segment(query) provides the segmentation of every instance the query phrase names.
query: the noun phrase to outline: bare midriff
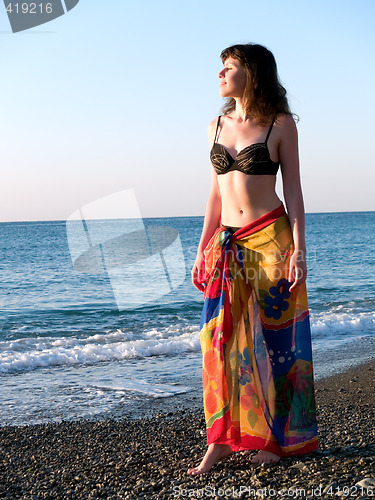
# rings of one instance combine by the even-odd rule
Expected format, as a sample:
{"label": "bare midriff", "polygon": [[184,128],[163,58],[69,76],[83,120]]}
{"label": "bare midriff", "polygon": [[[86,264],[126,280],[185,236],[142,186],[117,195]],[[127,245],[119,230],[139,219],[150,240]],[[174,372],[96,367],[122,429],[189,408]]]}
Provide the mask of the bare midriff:
{"label": "bare midriff", "polygon": [[222,203],[221,224],[236,227],[242,227],[256,220],[264,215],[280,206],[281,202],[275,191],[276,176],[272,175],[248,175],[238,171],[233,171],[222,175],[218,175],[218,180]]}

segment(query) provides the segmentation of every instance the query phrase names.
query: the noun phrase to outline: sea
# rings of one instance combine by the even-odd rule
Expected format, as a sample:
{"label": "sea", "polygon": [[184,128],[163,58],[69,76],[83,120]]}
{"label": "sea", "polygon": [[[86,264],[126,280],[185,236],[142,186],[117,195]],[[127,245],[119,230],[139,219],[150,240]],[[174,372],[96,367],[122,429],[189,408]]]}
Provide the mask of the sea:
{"label": "sea", "polygon": [[[0,223],[0,426],[37,424],[67,420],[108,418],[112,416],[148,416],[155,408],[172,410],[186,404],[202,405],[201,355],[199,339],[199,328],[203,297],[191,284],[190,275],[203,223],[203,217],[144,218],[141,224],[134,226],[134,221],[116,220],[81,222],[53,221]],[[308,270],[307,284],[311,322],[315,381],[375,358],[375,212],[343,212],[306,214],[306,230]],[[136,230],[143,243],[136,248],[125,244]]]}

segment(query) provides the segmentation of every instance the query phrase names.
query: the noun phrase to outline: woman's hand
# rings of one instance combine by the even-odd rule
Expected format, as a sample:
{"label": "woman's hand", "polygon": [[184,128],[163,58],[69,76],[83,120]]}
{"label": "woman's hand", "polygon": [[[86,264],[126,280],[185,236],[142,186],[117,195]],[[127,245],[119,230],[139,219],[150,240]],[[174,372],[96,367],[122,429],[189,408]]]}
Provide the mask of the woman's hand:
{"label": "woman's hand", "polygon": [[193,284],[199,291],[204,292],[205,287],[199,282],[199,278],[202,278],[201,274],[202,272],[202,264],[204,257],[203,253],[198,253],[192,269],[191,272],[192,282]]}
{"label": "woman's hand", "polygon": [[300,285],[306,280],[307,274],[306,256],[306,252],[302,250],[295,250],[290,259],[288,281],[293,283],[290,288],[290,291]]}

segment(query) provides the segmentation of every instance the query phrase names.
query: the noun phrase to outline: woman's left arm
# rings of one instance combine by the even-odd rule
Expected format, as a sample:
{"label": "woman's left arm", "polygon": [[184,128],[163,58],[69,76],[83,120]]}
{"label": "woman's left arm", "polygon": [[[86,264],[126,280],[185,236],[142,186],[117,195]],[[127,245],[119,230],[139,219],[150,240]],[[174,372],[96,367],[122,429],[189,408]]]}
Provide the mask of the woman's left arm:
{"label": "woman's left arm", "polygon": [[293,117],[289,115],[285,115],[280,118],[281,124],[281,137],[279,147],[279,154],[283,183],[283,189],[284,197],[293,235],[294,245],[294,252],[291,257],[290,264],[288,281],[293,282],[290,291],[302,283],[306,280],[307,273],[306,256],[305,231],[305,224],[304,205],[300,178],[297,128]]}

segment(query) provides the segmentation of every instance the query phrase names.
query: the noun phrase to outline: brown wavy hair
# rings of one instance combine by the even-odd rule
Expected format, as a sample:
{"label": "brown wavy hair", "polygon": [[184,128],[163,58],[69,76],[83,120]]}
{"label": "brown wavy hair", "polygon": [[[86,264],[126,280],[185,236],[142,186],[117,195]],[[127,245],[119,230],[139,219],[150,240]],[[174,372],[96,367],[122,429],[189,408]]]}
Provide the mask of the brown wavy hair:
{"label": "brown wavy hair", "polygon": [[[271,52],[264,46],[257,44],[247,43],[249,44],[239,44],[231,46],[223,50],[220,55],[223,65],[227,58],[231,57],[238,60],[246,75],[246,82],[244,92],[244,104],[246,112],[261,124],[266,124],[279,113],[284,113],[292,115],[287,98],[287,91],[281,84],[279,80],[275,58]],[[235,110],[236,102],[234,98],[228,97],[222,108],[222,113],[225,115]]]}

